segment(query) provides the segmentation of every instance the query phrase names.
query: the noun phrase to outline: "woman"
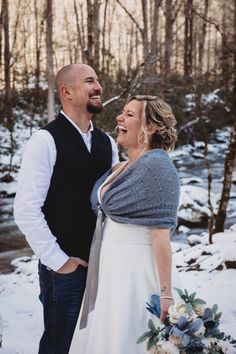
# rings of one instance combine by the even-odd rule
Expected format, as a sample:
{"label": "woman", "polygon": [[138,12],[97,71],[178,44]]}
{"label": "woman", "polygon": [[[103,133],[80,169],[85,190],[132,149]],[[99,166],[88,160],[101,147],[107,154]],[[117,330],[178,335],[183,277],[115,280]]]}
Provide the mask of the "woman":
{"label": "woman", "polygon": [[[136,344],[137,339],[147,328],[147,324],[150,314],[145,308],[145,303],[150,300],[150,296],[155,293],[160,295],[161,303],[161,321],[165,320],[169,307],[173,302],[173,288],[177,282],[176,270],[171,261],[171,254],[170,236],[177,224],[177,211],[179,199],[179,180],[177,172],[166,151],[172,150],[176,141],[175,119],[170,106],[162,100],[154,96],[135,96],[130,98],[126,104],[122,113],[117,117],[118,129],[117,142],[128,150],[128,160],[119,164],[97,181],[92,194],[92,204],[98,211],[98,219],[90,256],[88,274],[83,306],[74,335],[69,354],[141,354],[146,353],[145,344]],[[101,214],[105,215],[105,220],[101,231]],[[101,233],[103,238],[99,260]]]}

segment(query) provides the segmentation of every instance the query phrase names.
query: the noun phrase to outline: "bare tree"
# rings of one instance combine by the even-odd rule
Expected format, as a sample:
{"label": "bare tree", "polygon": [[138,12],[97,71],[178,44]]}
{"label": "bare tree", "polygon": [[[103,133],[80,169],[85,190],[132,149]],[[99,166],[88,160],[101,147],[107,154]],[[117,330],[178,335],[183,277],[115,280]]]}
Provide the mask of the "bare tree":
{"label": "bare tree", "polygon": [[154,0],[154,8],[152,22],[151,41],[151,50],[150,61],[149,72],[152,77],[155,77],[157,74],[157,69],[158,51],[158,39],[157,32],[158,34],[159,14],[159,9],[161,5],[162,1],[163,0]]}
{"label": "bare tree", "polygon": [[203,69],[204,50],[205,41],[206,37],[207,27],[207,23],[205,19],[207,19],[208,13],[209,4],[209,0],[205,0],[204,3],[204,19],[203,19],[202,23],[202,27],[199,39],[199,47],[198,52],[199,50],[198,61],[198,75],[201,76]]}
{"label": "bare tree", "polygon": [[230,69],[229,60],[229,49],[227,45],[227,31],[228,11],[229,13],[227,6],[225,6],[223,7],[222,16],[222,44],[221,42],[222,50],[222,55],[221,53],[222,58],[221,62],[222,78],[222,84],[225,88],[227,91],[229,88],[229,82],[230,76],[229,67]]}
{"label": "bare tree", "polygon": [[2,39],[3,27],[3,9],[1,5],[0,20],[0,74],[2,71],[2,64],[3,66],[2,55],[3,51],[2,50],[3,43]]}
{"label": "bare tree", "polygon": [[40,64],[41,54],[42,39],[43,31],[43,18],[40,19],[39,15],[38,4],[37,0],[34,0],[34,4],[35,24],[35,57],[36,61],[35,76],[35,81],[36,97],[38,97],[39,93],[40,76],[41,72]]}
{"label": "bare tree", "polygon": [[103,22],[102,39],[102,63],[101,70],[104,74],[105,68],[105,53],[106,49],[105,44],[106,25],[107,13],[108,4],[108,0],[105,0],[104,13],[103,18]]}
{"label": "bare tree", "polygon": [[53,120],[55,118],[54,101],[55,80],[53,66],[53,37],[52,39],[53,33],[53,17],[52,8],[53,0],[46,0],[46,11],[45,15],[46,19],[46,37],[47,59],[47,69],[48,91],[48,120],[49,122]]}
{"label": "bare tree", "polygon": [[[77,37],[77,42],[75,54],[75,61],[77,61],[78,55],[77,53],[79,48],[81,49],[81,54],[82,62],[85,63],[86,63],[85,49],[85,38],[84,38],[82,29],[84,25],[82,15],[80,20],[77,6],[76,0],[73,1],[76,19]],[[83,13],[81,6],[80,8],[80,14]]]}
{"label": "bare tree", "polygon": [[230,192],[232,183],[232,176],[235,162],[236,152],[236,0],[234,0],[234,38],[233,36],[234,50],[233,52],[234,64],[233,70],[234,78],[232,96],[232,114],[234,118],[234,124],[232,128],[229,145],[226,153],[224,171],[224,176],[223,185],[218,211],[216,218],[215,225],[215,232],[219,232],[224,231],[224,226],[226,218],[227,213],[227,209],[230,196]]}
{"label": "bare tree", "polygon": [[10,63],[11,55],[10,51],[9,34],[9,14],[8,9],[9,11],[8,4],[8,0],[2,0],[2,15],[3,19],[4,39],[4,63],[5,83],[5,98],[6,106],[10,109],[11,106],[12,108],[12,95],[11,82]]}
{"label": "bare tree", "polygon": [[92,66],[95,70],[97,72],[99,72],[99,58],[100,32],[99,17],[101,2],[101,0],[94,0],[93,4],[91,0],[87,0],[87,45],[88,43],[87,60],[88,64]]}
{"label": "bare tree", "polygon": [[192,74],[192,66],[193,46],[193,0],[186,0],[185,5],[185,11],[184,9],[185,15],[185,29],[184,50],[184,76],[186,81],[190,81]]}

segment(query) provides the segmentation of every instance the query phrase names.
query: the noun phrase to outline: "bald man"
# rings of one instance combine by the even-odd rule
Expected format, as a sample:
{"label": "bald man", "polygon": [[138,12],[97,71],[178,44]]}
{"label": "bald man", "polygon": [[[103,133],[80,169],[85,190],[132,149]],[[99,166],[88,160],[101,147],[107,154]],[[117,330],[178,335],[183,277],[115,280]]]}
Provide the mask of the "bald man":
{"label": "bald man", "polygon": [[44,313],[44,332],[40,341],[39,354],[67,354],[77,320],[85,287],[88,257],[96,220],[90,204],[90,195],[94,182],[106,171],[118,162],[118,153],[116,145],[112,138],[95,127],[91,120],[93,115],[100,112],[103,108],[101,100],[102,88],[95,72],[90,66],[83,64],[76,64],[63,67],[58,73],[56,79],[56,85],[62,108],[56,119],[35,133],[28,142],[24,154],[20,170],[18,188],[14,205],[14,214],[15,220],[39,260],[40,299],[43,305]]}

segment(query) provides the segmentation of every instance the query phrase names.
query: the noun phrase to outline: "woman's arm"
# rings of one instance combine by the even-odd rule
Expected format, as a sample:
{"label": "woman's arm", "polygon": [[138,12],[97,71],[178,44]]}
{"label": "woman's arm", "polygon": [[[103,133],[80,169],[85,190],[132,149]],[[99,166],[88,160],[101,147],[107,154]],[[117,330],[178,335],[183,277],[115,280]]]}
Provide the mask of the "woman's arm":
{"label": "woman's arm", "polygon": [[172,292],[171,287],[171,280],[172,258],[172,252],[170,240],[170,229],[154,229],[150,229],[151,234],[154,254],[158,270],[159,277],[161,290],[160,299],[161,309],[161,313],[160,320],[163,322],[168,314],[168,310],[169,306],[173,304]]}

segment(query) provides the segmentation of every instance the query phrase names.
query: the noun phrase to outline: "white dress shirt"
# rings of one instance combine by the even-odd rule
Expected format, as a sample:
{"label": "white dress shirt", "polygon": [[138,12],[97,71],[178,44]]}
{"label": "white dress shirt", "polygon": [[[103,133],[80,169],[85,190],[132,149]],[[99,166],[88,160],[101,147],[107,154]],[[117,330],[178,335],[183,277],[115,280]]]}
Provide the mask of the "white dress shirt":
{"label": "white dress shirt", "polygon": [[[46,130],[40,130],[33,134],[26,145],[19,174],[18,188],[14,202],[14,217],[17,225],[25,236],[27,241],[34,252],[44,265],[55,271],[62,267],[69,257],[60,247],[55,236],[51,232],[48,226],[43,213],[41,209],[44,204],[50,184],[50,181],[52,176],[57,154],[55,143],[51,134]],[[75,123],[61,111],[61,112],[75,127],[81,135],[90,153],[91,147],[93,125],[91,121],[88,133],[83,133]],[[110,139],[112,147],[112,167],[119,162],[118,151],[115,141],[108,135]]]}

